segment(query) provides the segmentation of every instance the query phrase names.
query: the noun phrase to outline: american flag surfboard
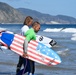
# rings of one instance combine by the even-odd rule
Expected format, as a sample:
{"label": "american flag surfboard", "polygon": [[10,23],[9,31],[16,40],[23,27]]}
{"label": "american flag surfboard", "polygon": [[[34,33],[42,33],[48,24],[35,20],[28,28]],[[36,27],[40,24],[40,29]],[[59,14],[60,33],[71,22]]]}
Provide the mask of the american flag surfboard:
{"label": "american flag surfboard", "polygon": [[[61,64],[61,60],[59,56],[59,55],[50,48],[45,45],[34,40],[31,40],[28,45],[28,50],[27,51],[28,57],[27,58],[34,61],[39,63],[42,64],[50,66],[59,64],[60,62]],[[6,44],[7,47],[7,45],[11,47],[9,48],[16,53],[22,56],[23,54],[23,45],[25,38],[24,36],[18,34],[14,34],[8,33],[8,34],[5,32],[4,31],[1,35],[1,41]],[[9,39],[8,38],[8,37],[11,38],[10,35],[11,37],[12,35],[12,39]],[[6,41],[2,38],[6,38],[7,39]],[[8,40],[10,41],[11,41],[11,43],[7,43],[9,42],[7,41]]]}

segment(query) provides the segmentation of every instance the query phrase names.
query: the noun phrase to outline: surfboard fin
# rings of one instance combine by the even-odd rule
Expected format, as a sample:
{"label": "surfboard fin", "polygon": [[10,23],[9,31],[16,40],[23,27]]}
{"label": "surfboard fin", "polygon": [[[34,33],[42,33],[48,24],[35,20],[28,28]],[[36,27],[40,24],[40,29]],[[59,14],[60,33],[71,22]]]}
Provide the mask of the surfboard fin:
{"label": "surfboard fin", "polygon": [[52,46],[53,46],[57,44],[58,43],[54,40],[53,40],[48,43]]}

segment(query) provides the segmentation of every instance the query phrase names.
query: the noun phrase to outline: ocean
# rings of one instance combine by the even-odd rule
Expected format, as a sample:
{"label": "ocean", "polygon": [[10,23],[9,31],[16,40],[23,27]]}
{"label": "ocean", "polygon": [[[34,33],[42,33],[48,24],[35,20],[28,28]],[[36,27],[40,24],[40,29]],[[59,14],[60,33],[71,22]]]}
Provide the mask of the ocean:
{"label": "ocean", "polygon": [[[63,24],[59,24],[53,25],[43,24],[42,26],[41,24],[41,28],[40,30],[37,34],[45,36],[53,39],[57,42],[56,46],[52,47],[52,49],[56,51],[61,58],[62,62],[59,64],[55,66],[51,66],[51,67],[36,63],[35,66],[36,67],[35,71],[35,75],[76,75],[76,25],[74,24],[67,24],[69,25]],[[16,67],[18,60],[18,55],[13,52],[9,50],[5,50],[1,51],[0,49],[0,75],[15,75]],[[20,33],[20,30],[23,25],[21,24],[0,24],[0,30],[6,29],[7,30],[12,31],[16,33]]]}

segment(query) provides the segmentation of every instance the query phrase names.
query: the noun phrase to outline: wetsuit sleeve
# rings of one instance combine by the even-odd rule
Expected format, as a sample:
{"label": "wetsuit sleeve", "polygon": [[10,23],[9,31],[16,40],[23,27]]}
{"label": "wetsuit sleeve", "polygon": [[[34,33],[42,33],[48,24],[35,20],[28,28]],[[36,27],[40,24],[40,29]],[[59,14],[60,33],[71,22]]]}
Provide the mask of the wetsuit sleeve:
{"label": "wetsuit sleeve", "polygon": [[23,45],[24,49],[24,52],[27,53],[28,41],[29,43],[32,37],[31,33],[29,36],[28,34],[24,41],[24,47]]}
{"label": "wetsuit sleeve", "polygon": [[26,38],[24,41],[24,46],[23,44],[24,49],[24,53],[27,53],[28,41]]}

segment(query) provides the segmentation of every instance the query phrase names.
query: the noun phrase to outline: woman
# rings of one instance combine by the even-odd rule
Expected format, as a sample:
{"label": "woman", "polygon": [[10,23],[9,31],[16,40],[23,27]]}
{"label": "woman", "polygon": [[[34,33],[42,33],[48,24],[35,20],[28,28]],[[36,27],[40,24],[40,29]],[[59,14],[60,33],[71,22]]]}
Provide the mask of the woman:
{"label": "woman", "polygon": [[[23,24],[25,25],[21,28],[21,35],[25,36],[24,35],[24,33],[28,32],[26,31],[29,30],[29,26],[31,26],[33,22],[33,18],[31,16],[27,16],[25,19]],[[19,55],[19,60],[17,65],[16,74],[20,71],[22,64],[25,64],[23,63],[27,61],[24,60],[26,59],[24,58],[20,56]],[[27,58],[26,60],[29,61]],[[27,67],[26,70],[28,67],[27,65]],[[25,67],[25,66],[24,65],[24,67]]]}

